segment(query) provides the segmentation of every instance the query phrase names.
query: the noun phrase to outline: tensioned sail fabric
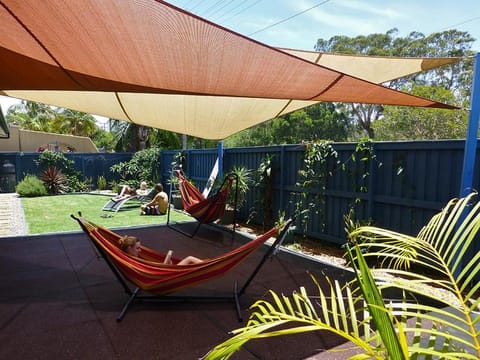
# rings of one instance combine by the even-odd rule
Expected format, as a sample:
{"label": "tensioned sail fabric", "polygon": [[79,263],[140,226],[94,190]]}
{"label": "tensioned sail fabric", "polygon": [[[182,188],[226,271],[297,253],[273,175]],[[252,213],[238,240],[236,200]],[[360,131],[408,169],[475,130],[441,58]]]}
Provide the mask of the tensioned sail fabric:
{"label": "tensioned sail fabric", "polygon": [[[455,107],[390,89],[377,84],[411,73],[411,68],[376,79],[364,69],[365,76],[358,73],[351,75],[345,72],[348,64],[339,65],[343,72],[327,62],[328,56],[322,55],[318,64],[309,58],[320,54],[272,48],[191,14],[162,1],[150,0],[85,0],[81,1],[45,0],[0,0],[0,21],[1,25],[0,48],[0,94],[40,102],[209,139],[221,139],[239,131],[275,117],[319,101],[352,102],[442,108],[451,109]],[[370,73],[375,73],[375,65],[370,65]]]}

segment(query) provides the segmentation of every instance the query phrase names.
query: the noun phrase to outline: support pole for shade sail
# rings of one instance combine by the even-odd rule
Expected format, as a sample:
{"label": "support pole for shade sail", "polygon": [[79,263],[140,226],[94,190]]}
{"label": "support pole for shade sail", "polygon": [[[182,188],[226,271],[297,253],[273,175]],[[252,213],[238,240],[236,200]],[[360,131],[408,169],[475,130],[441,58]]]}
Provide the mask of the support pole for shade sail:
{"label": "support pole for shade sail", "polygon": [[[469,117],[464,154],[464,158],[460,192],[460,197],[466,197],[473,189],[473,182],[475,167],[477,147],[477,141],[479,125],[480,107],[480,53],[477,53],[474,60],[474,68],[472,88]],[[467,211],[464,211],[457,223],[457,228],[465,219],[467,215]],[[461,262],[455,272],[455,276],[459,276],[463,267]],[[454,257],[456,262],[459,255],[458,250]]]}
{"label": "support pole for shade sail", "polygon": [[464,197],[472,191],[473,187],[473,180],[475,168],[475,163],[477,148],[477,139],[479,126],[480,108],[480,53],[477,53],[474,61],[474,69],[470,108],[468,127],[464,153],[464,158],[462,175],[460,193],[460,197]]}
{"label": "support pole for shade sail", "polygon": [[223,141],[219,141],[217,145],[218,157],[218,178],[221,179],[223,178]]}

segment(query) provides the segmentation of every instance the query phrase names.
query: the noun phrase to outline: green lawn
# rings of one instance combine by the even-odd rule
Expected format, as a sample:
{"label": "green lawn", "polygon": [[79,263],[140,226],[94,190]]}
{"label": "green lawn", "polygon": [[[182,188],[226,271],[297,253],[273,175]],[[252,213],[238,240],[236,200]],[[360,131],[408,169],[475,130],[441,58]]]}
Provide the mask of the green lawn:
{"label": "green lawn", "polygon": [[[161,216],[141,216],[139,210],[139,203],[131,201],[131,206],[127,207],[128,201],[121,210],[116,213],[101,210],[105,203],[109,200],[109,196],[90,194],[76,194],[72,195],[63,195],[28,198],[21,198],[22,201],[29,235],[67,231],[80,231],[80,227],[76,221],[70,217],[71,213],[76,215],[80,210],[84,217],[93,222],[110,228],[113,227],[147,225],[156,225],[166,223],[167,219],[167,215]],[[192,218],[176,211],[171,211],[170,217],[170,221],[192,221]],[[112,217],[102,217],[102,215],[112,215]]]}

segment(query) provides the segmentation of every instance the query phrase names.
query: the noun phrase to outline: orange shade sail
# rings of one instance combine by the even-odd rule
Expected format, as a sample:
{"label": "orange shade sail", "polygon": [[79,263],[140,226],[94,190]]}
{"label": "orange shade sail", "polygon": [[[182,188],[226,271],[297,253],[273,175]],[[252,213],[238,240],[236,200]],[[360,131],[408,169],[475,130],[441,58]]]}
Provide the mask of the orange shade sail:
{"label": "orange shade sail", "polygon": [[90,0],[74,1],[52,0],[0,0],[0,21],[2,33],[0,39],[0,94],[49,104],[209,139],[221,139],[239,131],[275,117],[319,101],[348,102],[442,108],[451,109],[455,107],[393,90],[377,84],[458,59],[441,59],[429,65],[423,60],[411,61],[408,69],[400,68],[395,74],[383,72],[379,78],[374,78],[374,65],[355,66],[358,71],[348,74],[348,60],[337,61],[338,67],[329,62],[329,55],[273,48],[233,32],[161,1],[149,0]]}

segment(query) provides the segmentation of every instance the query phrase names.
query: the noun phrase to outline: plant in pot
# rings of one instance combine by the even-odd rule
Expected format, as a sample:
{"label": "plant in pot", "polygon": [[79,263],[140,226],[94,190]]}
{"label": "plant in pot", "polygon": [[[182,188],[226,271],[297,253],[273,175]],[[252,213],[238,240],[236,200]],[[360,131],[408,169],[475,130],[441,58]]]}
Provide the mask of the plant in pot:
{"label": "plant in pot", "polygon": [[183,205],[180,192],[177,190],[179,189],[178,182],[179,181],[178,177],[174,175],[174,171],[178,169],[183,170],[183,164],[185,161],[185,157],[182,152],[178,152],[173,156],[173,160],[171,163],[171,167],[172,171],[170,179],[166,181],[170,188],[170,201],[173,205],[175,209],[183,210]]}
{"label": "plant in pot", "polygon": [[233,174],[235,178],[233,184],[232,188],[228,195],[227,199],[225,212],[221,219],[221,224],[232,224],[234,220],[235,216],[235,212],[245,205],[246,201],[246,195],[250,188],[253,179],[253,175],[252,170],[248,169],[244,166],[234,166],[228,174]]}

